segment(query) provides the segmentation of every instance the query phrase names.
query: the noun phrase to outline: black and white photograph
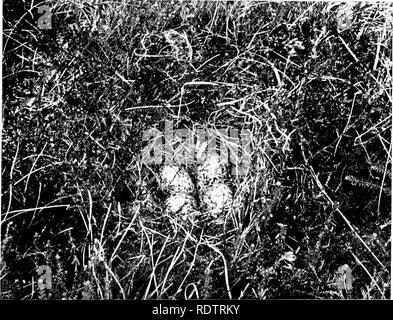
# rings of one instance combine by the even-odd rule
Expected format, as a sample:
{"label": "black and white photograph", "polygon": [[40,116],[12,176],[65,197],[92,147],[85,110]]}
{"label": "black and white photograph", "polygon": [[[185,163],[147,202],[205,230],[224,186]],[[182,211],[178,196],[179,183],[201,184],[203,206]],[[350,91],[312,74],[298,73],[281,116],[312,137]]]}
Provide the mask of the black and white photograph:
{"label": "black and white photograph", "polygon": [[[392,300],[391,276],[392,242],[392,206],[393,3],[386,1],[123,0],[3,0],[2,5],[1,213],[0,220],[0,300],[162,300],[149,312],[155,315],[173,315],[180,318],[191,311],[197,320],[199,315],[237,315],[240,309],[236,302],[245,300]],[[194,310],[164,305],[168,301],[207,301]],[[212,301],[226,301],[223,305],[207,304]]]}

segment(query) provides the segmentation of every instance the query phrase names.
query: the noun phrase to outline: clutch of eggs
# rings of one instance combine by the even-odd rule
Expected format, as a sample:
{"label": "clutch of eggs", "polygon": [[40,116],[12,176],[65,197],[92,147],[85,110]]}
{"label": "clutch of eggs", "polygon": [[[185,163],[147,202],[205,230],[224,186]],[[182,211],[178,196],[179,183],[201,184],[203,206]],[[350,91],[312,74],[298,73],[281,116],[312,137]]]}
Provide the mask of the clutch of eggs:
{"label": "clutch of eggs", "polygon": [[[206,155],[205,161],[197,166],[196,175],[200,201],[205,213],[219,219],[224,213],[228,211],[233,201],[233,196],[230,189],[223,181],[227,173],[226,166],[217,154]],[[162,190],[170,194],[166,200],[166,212],[170,213],[186,215],[191,213],[197,209],[196,201],[193,195],[195,188],[194,184],[188,172],[182,167],[175,165],[164,165],[160,173],[160,182]]]}

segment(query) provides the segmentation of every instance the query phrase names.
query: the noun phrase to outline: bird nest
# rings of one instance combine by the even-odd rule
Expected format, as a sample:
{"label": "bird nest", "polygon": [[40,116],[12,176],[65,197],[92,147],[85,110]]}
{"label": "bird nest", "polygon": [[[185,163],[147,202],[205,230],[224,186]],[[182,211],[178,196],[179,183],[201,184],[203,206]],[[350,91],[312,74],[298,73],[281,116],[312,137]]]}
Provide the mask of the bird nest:
{"label": "bird nest", "polygon": [[185,220],[190,217],[200,216],[210,218],[218,224],[223,224],[233,202],[233,194],[230,187],[226,182],[228,175],[226,165],[222,162],[217,154],[213,154],[205,157],[204,161],[198,164],[194,170],[178,165],[170,164],[164,165],[160,171],[159,177],[160,187],[167,195],[165,202],[165,209],[166,213],[171,215],[180,216]]}

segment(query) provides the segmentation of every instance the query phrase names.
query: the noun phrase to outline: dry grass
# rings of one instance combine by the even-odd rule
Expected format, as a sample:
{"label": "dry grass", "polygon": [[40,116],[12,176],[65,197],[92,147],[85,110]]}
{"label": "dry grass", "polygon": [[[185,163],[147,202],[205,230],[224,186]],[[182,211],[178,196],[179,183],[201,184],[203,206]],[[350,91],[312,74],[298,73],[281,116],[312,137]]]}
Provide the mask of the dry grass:
{"label": "dry grass", "polygon": [[[390,216],[392,67],[392,6],[387,2],[344,5],[338,3],[238,1],[230,2],[194,1],[47,1],[54,13],[53,30],[40,30],[36,23],[38,2],[5,0],[3,77],[4,107],[1,235],[2,239],[1,295],[5,298],[124,299],[248,298],[253,299],[296,298],[355,298],[378,299],[390,298]],[[207,216],[189,219],[168,213],[165,209],[165,196],[160,193],[158,177],[160,166],[142,164],[143,133],[152,127],[164,131],[164,120],[172,120],[176,129],[211,129],[219,136],[222,128],[248,129],[251,133],[251,163],[245,176],[231,176],[227,182],[238,205],[231,207],[222,225]],[[33,282],[35,269],[44,263],[52,267],[54,288],[49,292],[39,292]],[[354,277],[353,290],[340,290],[337,286],[337,270],[346,263],[351,267]]]}

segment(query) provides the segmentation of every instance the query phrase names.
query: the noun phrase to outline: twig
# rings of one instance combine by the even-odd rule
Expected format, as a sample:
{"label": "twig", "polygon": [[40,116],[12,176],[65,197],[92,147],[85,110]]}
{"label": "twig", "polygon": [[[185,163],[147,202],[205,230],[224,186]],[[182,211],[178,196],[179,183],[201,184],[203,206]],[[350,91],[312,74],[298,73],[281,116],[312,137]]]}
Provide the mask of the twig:
{"label": "twig", "polygon": [[360,241],[371,254],[373,257],[378,263],[385,271],[388,271],[387,267],[384,265],[372,251],[369,246],[368,246],[357,232],[350,221],[348,219],[342,212],[335,204],[334,202],[329,196],[326,191],[324,187],[317,176],[316,175],[314,170],[312,166],[310,166],[310,170],[315,181],[320,189],[322,193],[331,204],[333,207],[340,215],[351,230]]}

